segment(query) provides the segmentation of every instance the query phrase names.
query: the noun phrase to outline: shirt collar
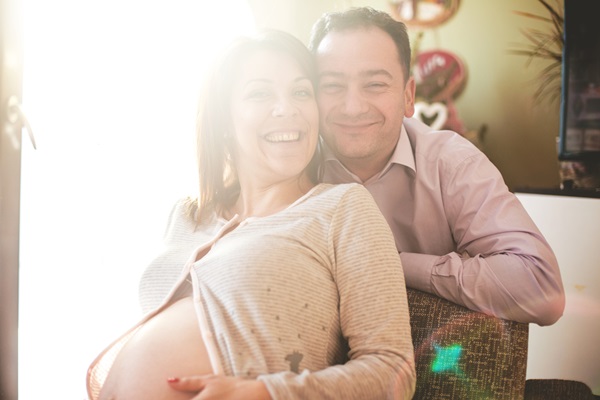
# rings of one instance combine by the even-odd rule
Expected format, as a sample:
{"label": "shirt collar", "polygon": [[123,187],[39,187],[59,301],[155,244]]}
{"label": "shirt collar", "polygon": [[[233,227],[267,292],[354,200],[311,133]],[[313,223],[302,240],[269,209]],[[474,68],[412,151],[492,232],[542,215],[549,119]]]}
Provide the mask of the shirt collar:
{"label": "shirt collar", "polygon": [[[378,179],[389,170],[392,164],[397,164],[405,166],[409,168],[414,172],[416,171],[414,153],[404,125],[402,125],[400,136],[397,144],[388,162],[381,172],[369,180],[374,180]],[[346,169],[343,165],[335,156],[329,147],[323,141],[324,162],[338,164],[350,175],[354,178],[354,180],[361,181],[356,176]]]}
{"label": "shirt collar", "polygon": [[384,171],[393,163],[406,166],[407,167],[416,172],[416,165],[414,155],[414,150],[410,141],[406,129],[403,123],[399,140],[387,166],[384,169]]}

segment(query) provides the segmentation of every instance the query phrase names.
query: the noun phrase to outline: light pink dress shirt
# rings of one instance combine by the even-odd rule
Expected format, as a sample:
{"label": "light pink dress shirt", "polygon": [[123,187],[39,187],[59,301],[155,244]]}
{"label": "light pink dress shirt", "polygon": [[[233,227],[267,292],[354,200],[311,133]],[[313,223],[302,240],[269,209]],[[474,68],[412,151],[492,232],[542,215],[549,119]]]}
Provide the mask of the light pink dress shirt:
{"label": "light pink dress shirt", "polygon": [[407,286],[429,292],[477,311],[520,322],[548,325],[557,321],[563,313],[565,301],[564,292],[557,260],[549,245],[514,194],[509,191],[499,171],[483,153],[462,136],[450,131],[435,131],[414,118],[405,118],[399,141],[388,163],[381,172],[365,182],[350,172],[327,150],[323,181],[333,183],[359,182],[363,184],[372,194],[394,233],[397,248],[401,255]]}

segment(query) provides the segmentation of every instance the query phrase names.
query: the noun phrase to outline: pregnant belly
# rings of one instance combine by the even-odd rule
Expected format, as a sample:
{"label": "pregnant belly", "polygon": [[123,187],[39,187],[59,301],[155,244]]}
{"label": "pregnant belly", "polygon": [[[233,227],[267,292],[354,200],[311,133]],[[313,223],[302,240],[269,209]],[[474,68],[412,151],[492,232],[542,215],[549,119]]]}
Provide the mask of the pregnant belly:
{"label": "pregnant belly", "polygon": [[144,324],[130,339],[119,353],[109,373],[100,393],[99,400],[153,400],[164,399],[175,400],[192,398],[195,394],[178,392],[171,389],[167,382],[167,378],[195,375],[210,374],[212,370],[206,348],[202,339],[192,299],[188,296],[176,302]]}

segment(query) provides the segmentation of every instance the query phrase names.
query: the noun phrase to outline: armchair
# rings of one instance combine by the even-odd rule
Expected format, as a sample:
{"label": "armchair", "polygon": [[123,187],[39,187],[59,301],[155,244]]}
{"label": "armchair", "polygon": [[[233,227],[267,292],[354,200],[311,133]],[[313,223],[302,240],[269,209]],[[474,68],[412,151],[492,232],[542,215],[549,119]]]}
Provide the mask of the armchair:
{"label": "armchair", "polygon": [[408,300],[415,356],[417,377],[417,385],[414,399],[508,399],[512,400],[523,399],[525,394],[528,339],[528,324],[504,320],[473,311],[436,296],[407,287]]}
{"label": "armchair", "polygon": [[599,396],[594,396],[589,386],[584,383],[579,381],[558,379],[529,379],[526,381],[525,394],[525,400],[554,400],[558,399],[573,400],[598,400]]}

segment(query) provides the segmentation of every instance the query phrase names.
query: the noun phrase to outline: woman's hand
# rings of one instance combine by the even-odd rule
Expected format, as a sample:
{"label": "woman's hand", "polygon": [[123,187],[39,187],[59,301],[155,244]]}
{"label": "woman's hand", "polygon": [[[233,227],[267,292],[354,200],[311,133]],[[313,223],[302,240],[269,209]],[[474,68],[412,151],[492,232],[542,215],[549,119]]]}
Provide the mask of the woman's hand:
{"label": "woman's hand", "polygon": [[259,381],[219,375],[203,375],[177,378],[168,378],[169,385],[175,390],[183,392],[193,392],[198,394],[192,400],[272,400],[268,392],[265,385]]}

